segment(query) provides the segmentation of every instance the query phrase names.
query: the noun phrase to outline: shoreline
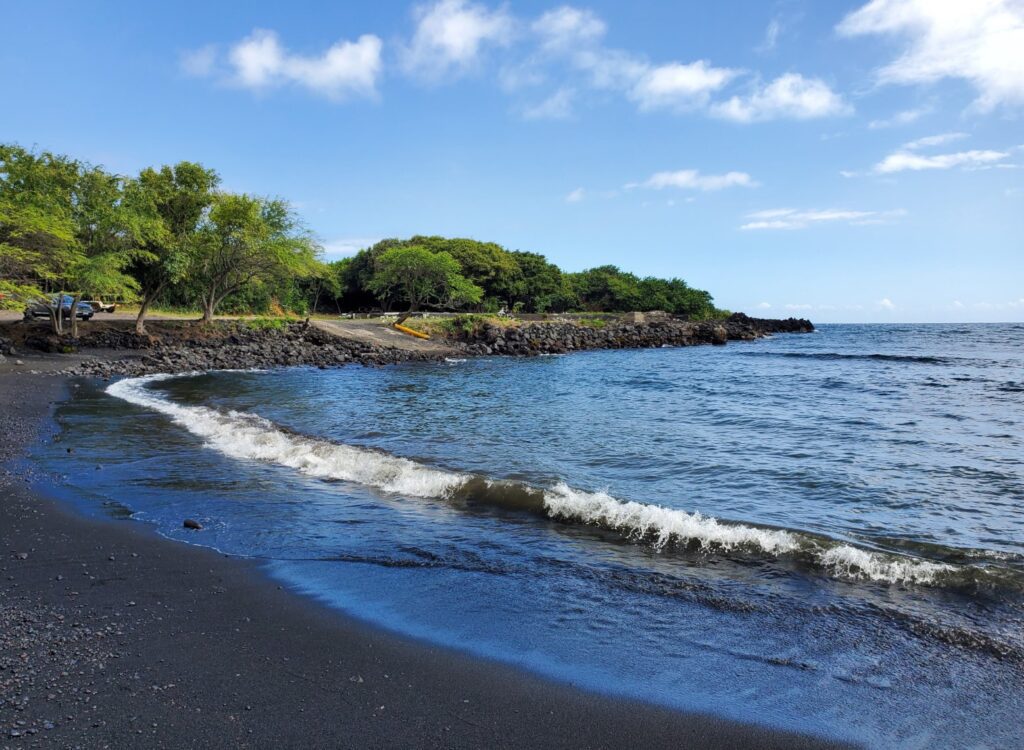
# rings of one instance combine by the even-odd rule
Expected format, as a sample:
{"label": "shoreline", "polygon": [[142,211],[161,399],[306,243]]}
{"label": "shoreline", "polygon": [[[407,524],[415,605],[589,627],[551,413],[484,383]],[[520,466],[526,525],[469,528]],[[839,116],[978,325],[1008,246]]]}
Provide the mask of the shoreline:
{"label": "shoreline", "polygon": [[90,518],[26,485],[35,469],[24,461],[25,448],[50,429],[51,404],[64,399],[69,378],[0,374],[0,410],[3,414],[0,462],[21,462],[1,476],[0,535],[4,549],[0,583],[4,635],[0,641],[0,686],[7,700],[0,708],[0,747],[61,746],[191,746],[626,747],[836,747],[835,742],[584,691],[521,670],[386,632],[278,585],[257,564],[164,539],[141,524]]}
{"label": "shoreline", "polygon": [[[420,361],[436,361],[451,357],[502,356],[533,356],[590,350],[656,348],[670,346],[726,345],[728,341],[749,341],[779,333],[809,333],[815,329],[810,321],[790,318],[786,320],[756,319],[737,313],[724,321],[694,322],[661,317],[635,322],[622,317],[596,327],[561,321],[518,322],[504,326],[488,320],[467,330],[452,330],[448,336],[426,341],[403,335],[382,324],[360,325],[354,322],[317,321],[297,322],[275,321],[274,325],[256,325],[239,320],[221,320],[202,327],[193,321],[152,321],[150,335],[136,334],[130,321],[107,321],[93,325],[76,340],[52,337],[42,325],[17,322],[0,323],[0,356],[7,355],[7,363],[0,359],[0,371],[43,371],[72,376],[116,377],[182,373],[220,369],[250,369],[305,365],[324,369],[348,364],[381,365]],[[17,364],[31,358],[31,366]]]}

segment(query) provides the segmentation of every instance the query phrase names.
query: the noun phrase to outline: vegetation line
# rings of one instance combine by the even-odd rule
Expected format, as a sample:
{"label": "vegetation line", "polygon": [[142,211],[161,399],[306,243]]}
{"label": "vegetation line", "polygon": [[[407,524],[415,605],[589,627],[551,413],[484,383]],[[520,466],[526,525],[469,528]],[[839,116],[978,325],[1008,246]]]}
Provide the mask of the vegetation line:
{"label": "vegetation line", "polygon": [[67,156],[0,143],[0,308],[19,309],[34,303],[49,317],[54,334],[75,336],[81,300],[104,298],[138,304],[136,331],[143,335],[150,310],[170,308],[196,311],[206,323],[218,313],[273,315],[404,310],[398,322],[419,310],[526,313],[590,311],[610,312],[660,310],[698,320],[728,315],[714,307],[711,295],[678,279],[641,278],[608,265],[576,273],[564,272],[539,253],[508,250],[495,243],[427,236],[384,240],[346,259],[324,263],[321,246],[286,200],[222,191],[218,173],[192,161],[142,170],[136,177],[122,176]]}

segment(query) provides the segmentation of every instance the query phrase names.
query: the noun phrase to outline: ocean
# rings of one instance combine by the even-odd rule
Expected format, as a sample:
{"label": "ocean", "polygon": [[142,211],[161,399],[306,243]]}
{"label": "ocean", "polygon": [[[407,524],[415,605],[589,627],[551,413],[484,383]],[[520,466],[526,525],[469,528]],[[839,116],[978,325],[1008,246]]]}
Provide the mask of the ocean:
{"label": "ocean", "polygon": [[[1024,747],[1024,324],[986,325],[823,325],[815,332],[712,347],[603,351],[531,358],[472,358],[384,367],[224,372],[76,383],[72,397],[57,409],[58,434],[35,457],[56,478],[54,491],[83,511],[144,522],[164,536],[261,561],[268,575],[304,594],[377,626],[597,691],[888,748]],[[184,517],[204,524],[200,533],[181,528]]]}

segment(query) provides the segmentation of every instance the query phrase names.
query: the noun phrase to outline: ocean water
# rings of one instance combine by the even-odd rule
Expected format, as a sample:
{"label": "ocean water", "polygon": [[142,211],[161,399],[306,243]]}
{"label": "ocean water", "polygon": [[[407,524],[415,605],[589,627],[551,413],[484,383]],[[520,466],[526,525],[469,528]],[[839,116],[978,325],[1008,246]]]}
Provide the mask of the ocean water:
{"label": "ocean water", "polygon": [[[81,382],[57,414],[61,434],[37,456],[57,476],[58,492],[86,511],[130,516],[173,538],[264,561],[268,574],[327,604],[387,629],[515,665],[594,690],[885,747],[1023,747],[1024,739],[1024,324],[984,325],[822,326],[818,332],[712,347],[593,352],[538,358],[484,358],[377,368],[295,369]],[[186,516],[205,524],[198,534],[180,528]]]}

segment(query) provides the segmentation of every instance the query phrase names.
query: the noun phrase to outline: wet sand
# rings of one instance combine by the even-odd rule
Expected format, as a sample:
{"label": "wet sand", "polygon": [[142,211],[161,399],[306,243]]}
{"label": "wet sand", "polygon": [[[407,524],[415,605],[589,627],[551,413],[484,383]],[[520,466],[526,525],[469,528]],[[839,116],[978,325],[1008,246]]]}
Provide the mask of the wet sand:
{"label": "wet sand", "polygon": [[251,563],[159,538],[141,522],[90,519],[45,496],[45,482],[21,457],[33,441],[52,437],[51,405],[66,395],[64,378],[18,374],[9,368],[0,374],[0,500],[0,747],[342,747],[805,748],[838,746],[831,742],[595,694],[496,664],[378,630],[279,587]]}

